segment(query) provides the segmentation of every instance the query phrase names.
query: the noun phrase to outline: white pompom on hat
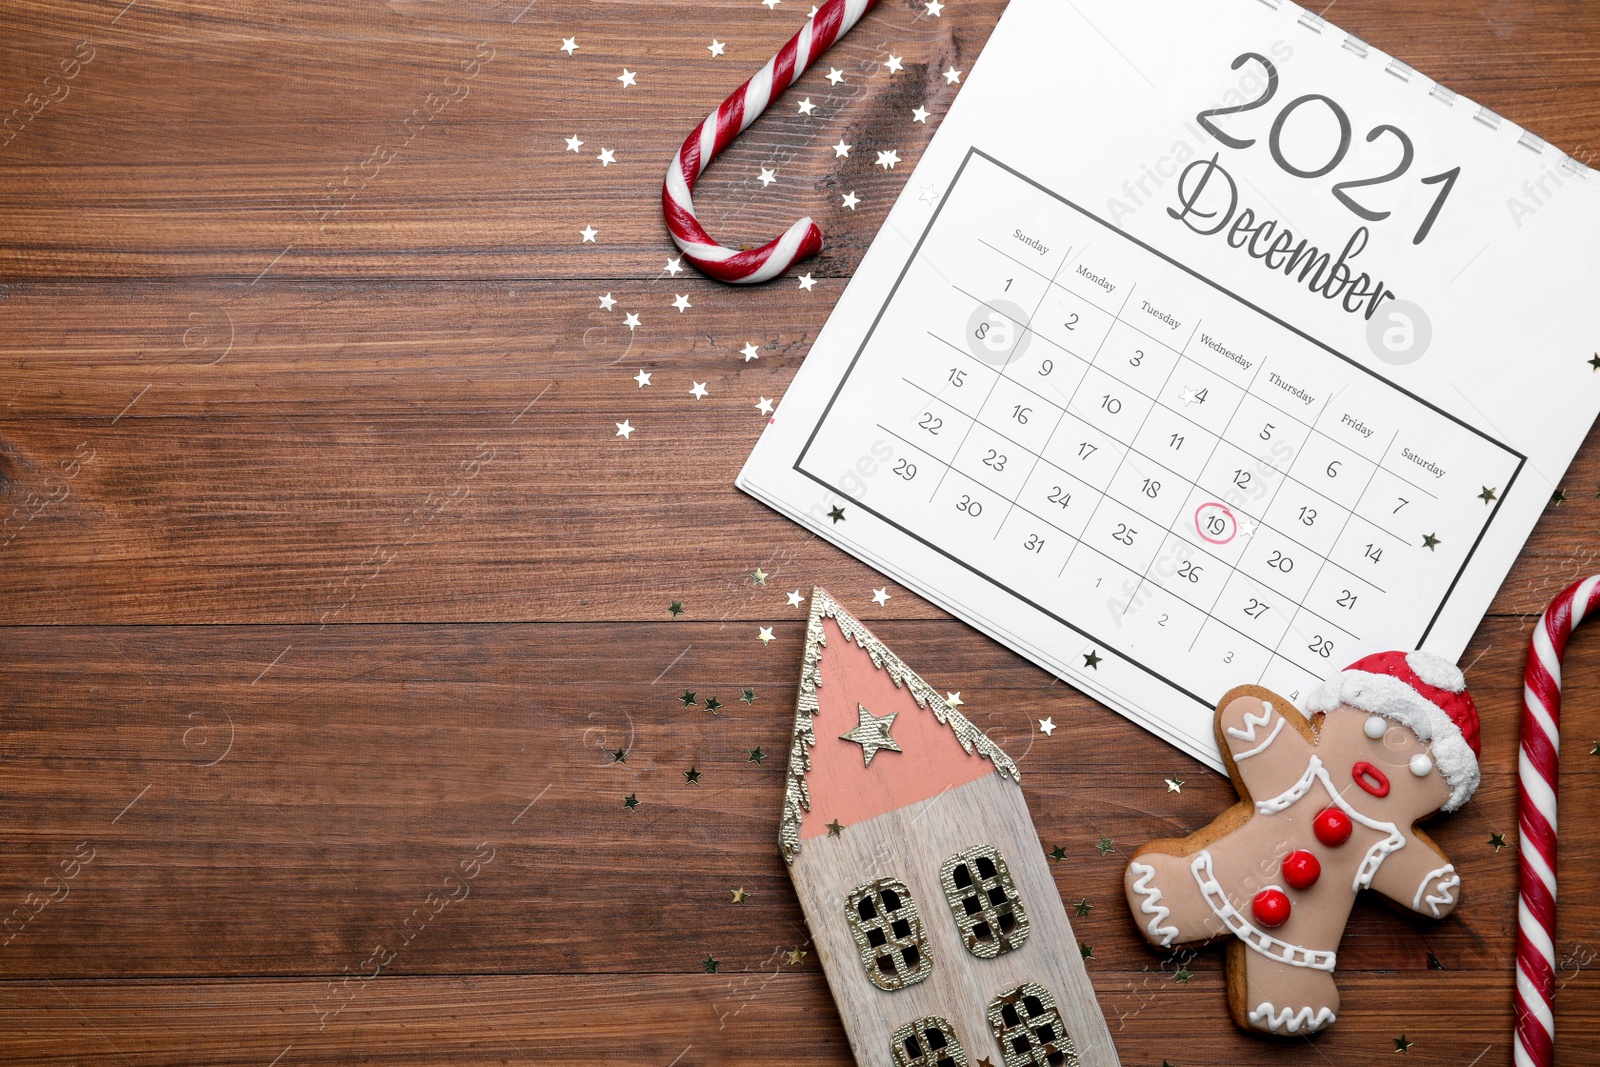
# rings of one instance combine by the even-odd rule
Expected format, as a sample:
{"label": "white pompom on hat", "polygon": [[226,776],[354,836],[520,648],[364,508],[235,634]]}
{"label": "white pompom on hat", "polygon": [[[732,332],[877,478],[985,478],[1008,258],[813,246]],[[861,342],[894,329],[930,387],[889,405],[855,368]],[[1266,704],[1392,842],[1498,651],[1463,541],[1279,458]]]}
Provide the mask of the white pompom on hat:
{"label": "white pompom on hat", "polygon": [[1471,797],[1481,779],[1477,755],[1481,752],[1478,715],[1459,668],[1441,657],[1421,650],[1409,652],[1394,651],[1368,655],[1322,683],[1308,698],[1307,710],[1327,712],[1343,704],[1380,715],[1410,729],[1420,740],[1430,743],[1432,756],[1453,792],[1443,811],[1455,811]]}

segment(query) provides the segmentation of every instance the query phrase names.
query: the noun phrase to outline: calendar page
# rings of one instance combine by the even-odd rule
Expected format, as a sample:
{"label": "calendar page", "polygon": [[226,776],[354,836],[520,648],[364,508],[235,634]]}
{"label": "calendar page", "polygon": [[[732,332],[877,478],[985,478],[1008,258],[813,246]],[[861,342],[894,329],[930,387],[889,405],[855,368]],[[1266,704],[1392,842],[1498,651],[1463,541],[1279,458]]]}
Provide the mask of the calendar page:
{"label": "calendar page", "polygon": [[739,478],[742,487],[1215,767],[1221,766],[1210,726],[1215,701],[1231,686],[1257,682],[1301,703],[1322,677],[1375,650],[1422,647],[1457,658],[1600,408],[1600,317],[1586,289],[1600,273],[1600,180],[1556,149],[1292,4],[1247,0],[1014,0]]}

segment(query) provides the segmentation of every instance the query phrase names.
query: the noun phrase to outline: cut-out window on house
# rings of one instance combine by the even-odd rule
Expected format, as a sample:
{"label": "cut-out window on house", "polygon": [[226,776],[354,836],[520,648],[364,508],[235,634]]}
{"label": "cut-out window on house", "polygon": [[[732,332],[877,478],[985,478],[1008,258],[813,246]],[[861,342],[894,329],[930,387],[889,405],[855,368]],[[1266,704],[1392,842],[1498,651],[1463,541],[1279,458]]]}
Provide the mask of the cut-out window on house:
{"label": "cut-out window on house", "polygon": [[1045,988],[1035,983],[1026,983],[996,996],[989,1006],[988,1018],[996,1040],[1002,1050],[1005,1067],[1078,1067],[1079,1062],[1074,1045],[1063,1024],[1053,997]]}
{"label": "cut-out window on house", "polygon": [[941,869],[941,880],[948,903],[968,949],[977,957],[988,959],[1020,947],[1028,936],[1027,916],[1004,859],[993,846],[980,845],[965,850],[947,859]]}
{"label": "cut-out window on house", "polygon": [[948,1021],[938,1016],[927,1016],[912,1021],[899,1027],[891,1037],[891,1054],[894,1067],[969,1067],[967,1056]]}
{"label": "cut-out window on house", "polygon": [[858,886],[849,893],[845,912],[868,978],[880,989],[895,990],[922,981],[931,971],[932,963],[922,922],[909,889],[898,879],[884,878]]}

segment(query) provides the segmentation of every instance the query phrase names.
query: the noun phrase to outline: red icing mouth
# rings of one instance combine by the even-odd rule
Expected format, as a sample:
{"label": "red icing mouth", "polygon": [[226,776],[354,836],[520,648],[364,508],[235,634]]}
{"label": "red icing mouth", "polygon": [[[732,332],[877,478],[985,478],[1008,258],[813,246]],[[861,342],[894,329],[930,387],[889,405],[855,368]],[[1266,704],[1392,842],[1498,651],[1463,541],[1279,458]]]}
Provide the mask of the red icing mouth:
{"label": "red icing mouth", "polygon": [[1371,795],[1380,798],[1386,797],[1390,790],[1390,781],[1383,771],[1366,761],[1358,761],[1352,767],[1352,777],[1356,785]]}

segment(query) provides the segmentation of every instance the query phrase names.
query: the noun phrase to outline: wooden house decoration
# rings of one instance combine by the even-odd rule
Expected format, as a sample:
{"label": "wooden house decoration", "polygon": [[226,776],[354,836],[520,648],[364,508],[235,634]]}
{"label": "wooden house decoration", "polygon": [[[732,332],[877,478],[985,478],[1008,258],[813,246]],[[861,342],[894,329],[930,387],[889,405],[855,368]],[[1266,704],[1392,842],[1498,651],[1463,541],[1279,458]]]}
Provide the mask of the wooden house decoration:
{"label": "wooden house decoration", "polygon": [[1115,1067],[1119,1062],[1018,783],[1019,769],[1003,751],[819,587],[812,595],[780,833],[782,850],[859,1067]]}

